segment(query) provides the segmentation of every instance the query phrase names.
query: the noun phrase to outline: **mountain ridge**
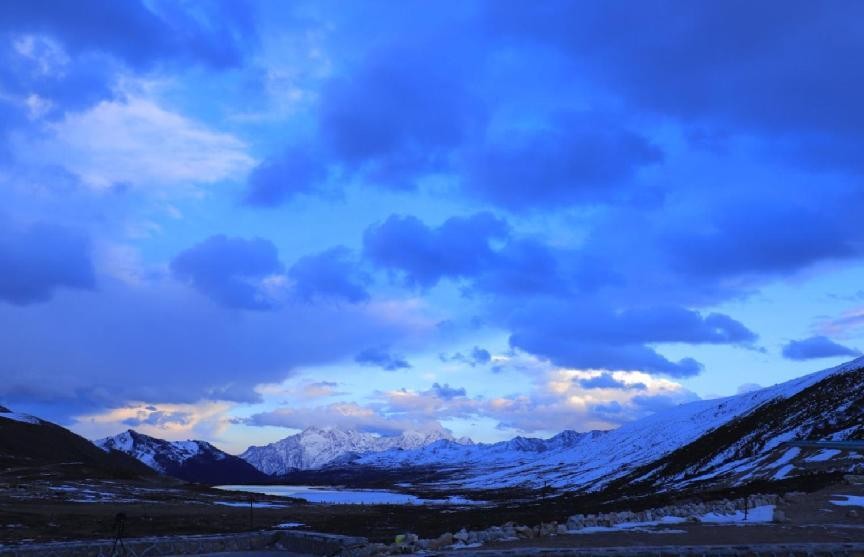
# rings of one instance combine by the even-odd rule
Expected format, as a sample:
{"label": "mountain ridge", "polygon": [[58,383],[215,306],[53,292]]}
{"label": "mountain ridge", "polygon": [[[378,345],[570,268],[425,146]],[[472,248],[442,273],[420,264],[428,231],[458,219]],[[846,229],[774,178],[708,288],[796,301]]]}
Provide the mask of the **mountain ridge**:
{"label": "mountain ridge", "polygon": [[122,433],[93,441],[94,445],[105,451],[113,450],[127,454],[159,473],[188,481],[207,484],[252,483],[265,480],[266,476],[238,457],[220,450],[208,442],[198,440],[176,441],[168,441],[150,436],[128,429]]}
{"label": "mountain ridge", "polygon": [[[433,446],[413,452],[387,452],[364,455],[354,461],[353,465],[374,468],[422,466],[449,468],[452,476],[448,486],[466,489],[488,489],[494,487],[540,487],[547,485],[567,490],[597,491],[625,478],[632,482],[643,481],[634,471],[649,472],[654,463],[660,465],[673,454],[687,461],[682,455],[698,453],[696,446],[715,444],[711,466],[715,469],[730,465],[728,461],[736,456],[734,441],[713,432],[745,422],[753,431],[741,429],[740,436],[754,435],[765,442],[752,450],[767,452],[776,450],[780,443],[816,432],[822,437],[847,438],[864,437],[864,427],[860,417],[864,412],[864,357],[766,388],[718,399],[691,402],[630,422],[612,430],[590,434],[577,434],[568,446],[538,453],[536,458],[521,458],[526,454],[500,450],[500,444],[463,448],[452,446]],[[743,481],[766,473],[742,469],[737,480],[728,475],[719,474],[715,480]],[[681,477],[656,483],[655,488],[686,484],[685,479]],[[775,430],[759,432],[759,419],[773,419]],[[799,412],[789,399],[807,407],[819,407],[819,414]],[[853,421],[857,414],[859,426],[839,430],[837,425]],[[690,462],[689,475],[695,475],[700,470],[698,462]],[[786,435],[771,446],[766,440]],[[834,383],[844,383],[844,387],[830,388]],[[760,462],[750,462],[749,466],[758,468]],[[836,426],[823,426],[826,420]],[[770,418],[779,412],[782,416]]]}
{"label": "mountain ridge", "polygon": [[[452,435],[443,429],[429,432],[405,431],[398,435],[384,436],[348,429],[309,427],[300,432],[264,446],[251,446],[238,456],[263,473],[276,476],[299,470],[310,470],[319,469],[335,462],[344,462],[358,455],[387,450],[413,450],[443,440],[456,442]],[[463,438],[462,442],[469,444],[474,442]]]}

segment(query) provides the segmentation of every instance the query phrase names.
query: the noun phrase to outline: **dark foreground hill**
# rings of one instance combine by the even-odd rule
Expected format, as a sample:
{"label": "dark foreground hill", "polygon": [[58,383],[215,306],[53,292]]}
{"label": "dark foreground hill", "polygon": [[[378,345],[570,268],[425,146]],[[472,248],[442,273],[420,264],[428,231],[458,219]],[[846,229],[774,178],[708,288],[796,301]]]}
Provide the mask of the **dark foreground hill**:
{"label": "dark foreground hill", "polygon": [[26,475],[28,471],[42,475],[53,474],[65,477],[127,479],[154,476],[153,471],[135,459],[117,451],[102,451],[84,438],[56,424],[29,415],[13,412],[0,406],[0,466],[7,471],[15,469]]}

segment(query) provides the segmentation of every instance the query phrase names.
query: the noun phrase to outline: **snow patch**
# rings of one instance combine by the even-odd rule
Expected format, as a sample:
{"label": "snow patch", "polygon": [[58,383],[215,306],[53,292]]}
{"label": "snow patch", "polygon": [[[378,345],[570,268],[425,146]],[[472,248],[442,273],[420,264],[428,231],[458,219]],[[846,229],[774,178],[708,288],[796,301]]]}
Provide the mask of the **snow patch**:
{"label": "snow patch", "polygon": [[288,508],[288,505],[266,502],[247,502],[225,501],[215,501],[213,504],[231,507],[242,507],[247,508],[251,506],[254,508]]}
{"label": "snow patch", "polygon": [[818,453],[803,460],[806,462],[823,462],[829,460],[835,456],[841,453],[842,451],[835,449],[823,449]]}
{"label": "snow patch", "polygon": [[864,507],[864,496],[852,495],[835,495],[835,497],[845,497],[845,500],[833,500],[829,503],[840,506],[857,506]]}
{"label": "snow patch", "polygon": [[781,468],[774,474],[772,478],[776,480],[780,480],[785,478],[793,471],[795,467],[791,464],[787,464]]}
{"label": "snow patch", "polygon": [[42,420],[31,415],[9,411],[0,413],[0,418],[3,418],[18,422],[31,424],[38,425],[42,423]]}

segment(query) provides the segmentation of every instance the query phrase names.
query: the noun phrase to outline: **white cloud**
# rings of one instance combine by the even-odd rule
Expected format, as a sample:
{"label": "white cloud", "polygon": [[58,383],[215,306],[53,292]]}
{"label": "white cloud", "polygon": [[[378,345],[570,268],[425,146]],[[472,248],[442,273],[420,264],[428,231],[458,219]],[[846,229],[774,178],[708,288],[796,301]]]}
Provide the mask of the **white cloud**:
{"label": "white cloud", "polygon": [[100,438],[113,435],[130,428],[145,434],[168,440],[202,439],[212,441],[223,433],[229,424],[225,416],[233,405],[225,402],[204,401],[196,404],[175,404],[163,403],[153,404],[141,402],[131,403],[123,407],[92,414],[76,416],[73,423],[70,427],[79,434],[91,439]]}
{"label": "white cloud", "polygon": [[469,433],[459,429],[458,423],[470,424],[472,420],[492,420],[498,428],[516,434],[548,436],[569,428],[581,431],[613,428],[623,423],[642,417],[669,406],[693,400],[697,397],[678,383],[639,372],[612,372],[614,379],[624,385],[640,384],[640,388],[583,388],[579,380],[600,376],[604,372],[566,369],[553,369],[539,375],[531,393],[489,398],[468,396],[458,393],[461,389],[452,388],[455,395],[447,397],[440,387],[421,391],[400,389],[375,393],[367,404],[343,402],[311,407],[288,406],[254,415],[242,421],[247,425],[276,426],[297,429],[315,424],[382,432],[393,432],[405,429],[440,429],[446,421],[457,436]]}
{"label": "white cloud", "polygon": [[184,188],[243,176],[255,163],[243,141],[230,134],[213,130],[178,113],[164,109],[150,99],[132,96],[124,100],[104,101],[84,112],[68,115],[60,122],[48,124],[49,138],[29,147],[30,155],[40,161],[62,165],[81,177],[84,182],[96,188],[106,188],[119,184],[140,188]]}

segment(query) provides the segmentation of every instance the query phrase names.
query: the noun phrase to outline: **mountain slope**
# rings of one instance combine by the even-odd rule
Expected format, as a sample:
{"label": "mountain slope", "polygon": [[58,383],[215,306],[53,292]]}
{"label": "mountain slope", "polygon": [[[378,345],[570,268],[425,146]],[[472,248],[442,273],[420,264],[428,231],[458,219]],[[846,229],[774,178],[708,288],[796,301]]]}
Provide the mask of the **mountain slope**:
{"label": "mountain slope", "polygon": [[[546,485],[570,490],[596,491],[613,484],[649,482],[653,488],[681,487],[697,481],[733,484],[759,477],[774,477],[786,465],[783,476],[807,470],[807,465],[798,471],[792,462],[800,453],[783,448],[787,460],[780,460],[780,443],[795,439],[851,439],[864,437],[861,427],[864,401],[864,358],[764,389],[726,398],[693,402],[624,425],[612,431],[569,435],[567,443],[551,444],[541,451],[536,442],[519,441],[467,447],[441,442],[414,451],[391,451],[361,455],[352,464],[373,468],[432,467],[450,472],[449,487],[480,489],[512,486],[539,487]],[[800,451],[801,459],[812,459],[807,464],[820,463],[817,450]]]}
{"label": "mountain slope", "polygon": [[117,435],[92,442],[104,451],[115,450],[129,455],[157,472],[188,481],[210,484],[245,483],[263,481],[267,477],[238,457],[230,455],[203,441],[181,441],[171,442],[142,434],[130,429]]}
{"label": "mountain slope", "polygon": [[642,482],[651,489],[706,484],[738,485],[756,479],[782,479],[815,471],[836,470],[847,472],[864,469],[863,456],[852,451],[791,446],[786,443],[802,440],[844,441],[849,440],[864,440],[864,360],[860,359],[823,377],[819,381],[785,397],[775,398],[751,412],[727,423],[633,474],[633,483]]}
{"label": "mountain slope", "polygon": [[[447,432],[441,431],[427,433],[421,432],[407,431],[397,436],[382,436],[350,430],[330,429],[310,427],[301,432],[265,446],[251,446],[240,457],[263,473],[271,475],[283,475],[296,470],[314,470],[336,462],[344,462],[356,455],[391,450],[408,451],[418,449],[441,440],[454,441]],[[462,443],[471,443],[464,439]]]}
{"label": "mountain slope", "polygon": [[153,476],[152,470],[126,455],[116,451],[101,451],[87,440],[58,425],[30,415],[13,412],[4,407],[0,407],[0,468],[28,470],[39,468],[45,474],[53,474],[68,477],[78,476],[92,478],[129,478]]}

